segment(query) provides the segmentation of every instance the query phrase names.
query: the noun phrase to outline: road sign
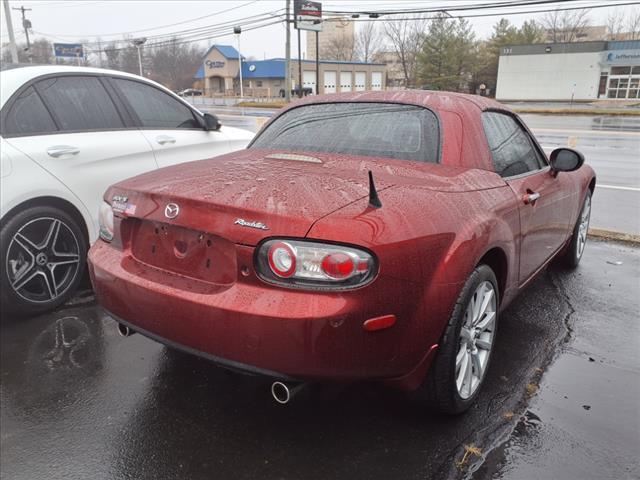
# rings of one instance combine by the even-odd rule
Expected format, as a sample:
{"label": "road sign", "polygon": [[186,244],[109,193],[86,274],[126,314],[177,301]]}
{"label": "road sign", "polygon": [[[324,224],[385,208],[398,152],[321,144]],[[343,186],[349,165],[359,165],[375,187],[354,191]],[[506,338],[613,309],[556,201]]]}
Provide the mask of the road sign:
{"label": "road sign", "polygon": [[81,44],[53,43],[55,57],[64,57],[75,58],[84,57],[83,49],[83,45]]}
{"label": "road sign", "polygon": [[316,31],[317,32],[322,31],[322,3],[304,0],[294,0],[294,10],[295,28],[302,30]]}

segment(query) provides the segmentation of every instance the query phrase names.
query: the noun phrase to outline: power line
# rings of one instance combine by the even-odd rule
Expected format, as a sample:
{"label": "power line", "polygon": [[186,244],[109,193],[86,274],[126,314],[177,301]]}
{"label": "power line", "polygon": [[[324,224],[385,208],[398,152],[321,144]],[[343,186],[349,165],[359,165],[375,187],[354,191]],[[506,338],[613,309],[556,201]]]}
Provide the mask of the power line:
{"label": "power line", "polygon": [[[146,44],[145,48],[149,48],[160,47],[170,45],[178,45],[198,42],[203,40],[219,38],[229,36],[233,34],[233,27],[225,27],[225,29],[214,32],[206,32],[206,34],[200,34],[195,38],[190,38],[187,36],[180,38],[176,37],[168,40],[150,44]],[[257,24],[247,27],[243,27],[243,31],[250,31],[255,30],[273,25],[282,23],[284,20],[279,19],[277,20],[265,23]],[[92,49],[92,52],[121,51],[132,48],[128,46],[126,47],[96,49]]]}
{"label": "power line", "polygon": [[[628,6],[640,4],[640,1],[636,0],[630,2],[608,3],[603,4],[601,3],[587,6],[569,7],[561,7],[553,9],[526,10],[520,11],[499,12],[489,13],[450,15],[446,16],[449,19],[492,17],[510,15],[516,15],[538,13],[544,13],[558,11],[565,11],[591,9],[606,8],[620,6]],[[365,22],[370,21],[377,22],[389,20],[389,18],[353,18],[349,21],[360,22]],[[436,18],[434,17],[427,17],[421,16],[419,17],[403,17],[402,20],[426,20]],[[417,12],[420,13],[439,13],[443,10],[437,10],[432,12]],[[332,21],[335,19],[329,18],[324,21]],[[394,14],[384,14],[387,15],[400,15],[398,13]]]}

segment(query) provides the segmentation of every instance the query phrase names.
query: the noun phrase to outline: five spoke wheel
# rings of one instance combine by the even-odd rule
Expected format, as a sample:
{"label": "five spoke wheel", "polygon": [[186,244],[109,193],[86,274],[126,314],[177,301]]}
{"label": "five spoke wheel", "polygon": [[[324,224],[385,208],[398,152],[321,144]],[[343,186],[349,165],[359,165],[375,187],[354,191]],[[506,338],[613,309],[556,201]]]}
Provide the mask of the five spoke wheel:
{"label": "five spoke wheel", "polygon": [[84,240],[79,240],[72,226],[62,218],[57,216],[40,216],[29,220],[18,228],[9,239],[5,259],[5,263],[9,286],[21,300],[31,303],[49,303],[54,302],[68,291],[79,275],[81,267],[84,263],[82,259]]}

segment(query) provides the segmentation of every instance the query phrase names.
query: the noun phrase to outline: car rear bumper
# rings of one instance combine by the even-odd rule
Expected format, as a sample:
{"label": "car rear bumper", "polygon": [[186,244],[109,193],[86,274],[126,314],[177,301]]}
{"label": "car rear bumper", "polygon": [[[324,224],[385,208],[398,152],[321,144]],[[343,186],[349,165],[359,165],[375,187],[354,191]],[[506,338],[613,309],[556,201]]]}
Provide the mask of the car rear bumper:
{"label": "car rear bumper", "polygon": [[[120,251],[99,240],[89,252],[90,274],[98,302],[116,320],[157,341],[207,358],[228,367],[290,380],[388,380],[404,377],[422,364],[440,335],[437,325],[442,322],[425,320],[425,312],[419,299],[424,292],[419,284],[381,277],[362,289],[346,292],[308,292],[269,286],[260,281],[252,271],[248,277],[227,286],[204,286],[199,282],[138,264],[126,251]],[[395,314],[398,322],[390,328],[372,332],[364,330],[363,323],[372,317]],[[253,247],[237,246],[238,267],[252,265]]]}

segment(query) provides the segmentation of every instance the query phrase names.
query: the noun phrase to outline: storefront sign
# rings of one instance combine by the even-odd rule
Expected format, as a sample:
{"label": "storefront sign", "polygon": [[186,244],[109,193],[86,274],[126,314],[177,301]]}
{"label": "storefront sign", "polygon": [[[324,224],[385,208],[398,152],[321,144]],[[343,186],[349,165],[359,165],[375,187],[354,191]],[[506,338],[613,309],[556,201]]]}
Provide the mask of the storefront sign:
{"label": "storefront sign", "polygon": [[603,64],[612,65],[640,65],[640,50],[636,50],[630,49],[631,50],[626,50],[604,51],[602,55],[603,60],[602,61]]}
{"label": "storefront sign", "polygon": [[301,30],[318,31],[316,32],[322,31],[322,3],[304,0],[294,0],[294,8],[295,28]]}
{"label": "storefront sign", "polygon": [[213,69],[224,68],[225,64],[225,62],[221,61],[216,61],[206,60],[205,63],[207,67]]}
{"label": "storefront sign", "polygon": [[53,43],[55,57],[82,58],[83,56],[83,45],[81,44]]}

